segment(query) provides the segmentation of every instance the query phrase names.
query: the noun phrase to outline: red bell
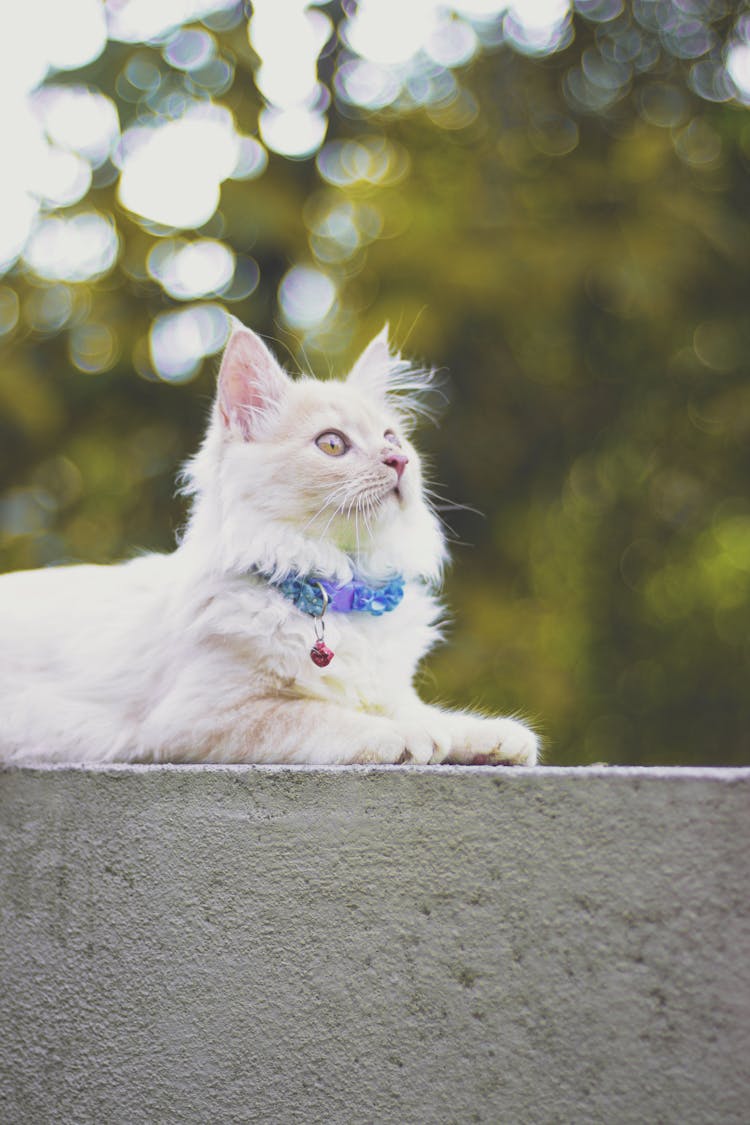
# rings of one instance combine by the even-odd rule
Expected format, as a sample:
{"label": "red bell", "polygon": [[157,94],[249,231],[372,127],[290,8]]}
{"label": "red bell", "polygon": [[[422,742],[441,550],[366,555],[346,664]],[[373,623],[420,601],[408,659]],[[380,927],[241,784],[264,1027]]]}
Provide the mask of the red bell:
{"label": "red bell", "polygon": [[322,639],[318,639],[310,651],[310,656],[313,662],[319,667],[324,667],[328,666],[334,657],[334,652],[326,645]]}

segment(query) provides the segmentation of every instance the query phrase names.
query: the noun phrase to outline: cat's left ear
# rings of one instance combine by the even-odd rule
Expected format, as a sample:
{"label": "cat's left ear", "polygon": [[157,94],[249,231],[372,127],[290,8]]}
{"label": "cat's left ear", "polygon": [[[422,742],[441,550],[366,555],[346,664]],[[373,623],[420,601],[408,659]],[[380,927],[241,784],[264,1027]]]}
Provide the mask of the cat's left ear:
{"label": "cat's left ear", "polygon": [[245,441],[255,437],[262,418],[281,401],[289,385],[289,379],[261,338],[249,329],[235,321],[236,326],[232,332],[223,354],[218,378],[217,405],[221,419],[227,430],[239,432]]}
{"label": "cat's left ear", "polygon": [[397,352],[391,350],[387,324],[366,348],[355,364],[346,382],[370,397],[378,399],[399,416],[402,429],[408,431],[414,427],[422,416],[436,420],[439,410],[433,391],[441,398],[445,397],[436,385],[436,373],[430,369],[415,367]]}
{"label": "cat's left ear", "polygon": [[373,394],[384,398],[388,392],[390,377],[394,366],[399,366],[399,357],[392,355],[388,338],[389,330],[387,323],[365,349],[356,362],[347,379],[348,383],[367,393]]}

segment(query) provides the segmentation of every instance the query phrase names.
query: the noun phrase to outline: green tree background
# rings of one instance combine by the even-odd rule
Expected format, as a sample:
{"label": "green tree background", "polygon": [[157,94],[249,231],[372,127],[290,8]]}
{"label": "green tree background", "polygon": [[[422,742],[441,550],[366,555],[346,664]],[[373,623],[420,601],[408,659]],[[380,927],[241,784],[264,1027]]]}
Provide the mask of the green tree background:
{"label": "green tree background", "polygon": [[[149,267],[154,246],[172,237],[220,239],[259,282],[205,295],[272,340],[283,362],[341,374],[386,319],[404,353],[446,370],[447,410],[420,438],[443,494],[478,511],[445,511],[456,545],[445,591],[454,615],[447,643],[424,668],[425,694],[526,715],[540,726],[551,763],[736,764],[748,762],[750,626],[750,453],[748,169],[750,126],[746,105],[722,68],[727,49],[748,24],[744,4],[637,0],[632,3],[577,3],[562,40],[545,51],[509,42],[500,17],[478,24],[482,45],[464,65],[434,66],[379,110],[347,102],[338,76],[354,53],[336,34],[351,6],[323,5],[334,26],[318,67],[332,93],[325,146],[301,160],[271,152],[262,175],[224,182],[218,211],[200,230],[170,231],[132,215],[119,200],[117,167],[110,159],[95,170],[91,189],[65,215],[92,208],[112,218],[120,238],[117,262],[99,278],[76,282],[44,277],[22,256],[0,282],[3,357],[0,369],[0,565],[5,570],[80,560],[108,562],[141,549],[170,550],[185,512],[174,492],[174,469],[199,441],[212,391],[217,357],[208,355],[190,378],[165,379],[149,358],[149,332],[156,317],[178,306]],[[257,57],[247,37],[247,12],[239,5],[189,25],[210,35],[225,78],[195,74],[170,64],[168,49],[179,27],[150,42],[114,42],[82,69],[49,74],[46,85],[84,84],[114,100],[122,128],[168,113],[165,90],[226,105],[246,135],[258,137]],[[279,285],[291,266],[320,269],[336,284],[336,301],[322,322],[303,328],[289,321],[279,300]],[[129,80],[150,74],[142,91]]]}

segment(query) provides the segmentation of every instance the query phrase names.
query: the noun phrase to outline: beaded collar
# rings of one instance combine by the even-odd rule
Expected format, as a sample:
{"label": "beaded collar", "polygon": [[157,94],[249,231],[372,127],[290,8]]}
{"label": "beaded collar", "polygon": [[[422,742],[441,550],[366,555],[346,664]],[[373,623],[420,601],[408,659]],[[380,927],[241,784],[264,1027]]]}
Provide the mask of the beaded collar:
{"label": "beaded collar", "polygon": [[356,579],[341,585],[325,579],[291,576],[279,582],[270,583],[290,600],[303,612],[315,617],[321,617],[326,610],[344,613],[365,612],[374,616],[379,616],[396,608],[401,602],[404,592],[404,579],[397,576],[385,584],[375,587]]}
{"label": "beaded collar", "polygon": [[403,577],[396,576],[386,583],[378,586],[372,586],[358,579],[340,584],[326,579],[299,575],[291,575],[282,580],[275,580],[258,572],[271,586],[291,601],[300,611],[314,618],[316,641],[310,653],[311,658],[318,667],[326,667],[334,657],[334,652],[324,644],[325,623],[324,617],[327,610],[342,613],[363,612],[377,617],[394,610],[403,600],[405,583]]}

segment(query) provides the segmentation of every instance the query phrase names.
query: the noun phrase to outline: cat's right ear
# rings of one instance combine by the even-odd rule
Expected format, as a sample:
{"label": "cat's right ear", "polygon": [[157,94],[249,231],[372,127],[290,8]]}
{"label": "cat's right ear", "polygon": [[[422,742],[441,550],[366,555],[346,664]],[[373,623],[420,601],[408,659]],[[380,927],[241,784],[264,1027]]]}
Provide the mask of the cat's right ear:
{"label": "cat's right ear", "polygon": [[398,369],[402,366],[399,357],[391,355],[389,340],[389,328],[387,323],[380,332],[369,344],[356,362],[347,379],[349,384],[378,397],[385,398],[388,391],[389,377],[394,367]]}
{"label": "cat's right ear", "polygon": [[256,435],[263,417],[281,401],[289,384],[289,379],[259,336],[247,328],[238,324],[232,332],[223,354],[218,379],[217,404],[221,419],[227,431],[237,433],[245,440],[252,440]]}

